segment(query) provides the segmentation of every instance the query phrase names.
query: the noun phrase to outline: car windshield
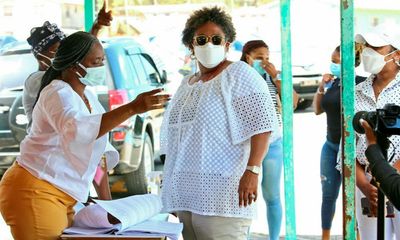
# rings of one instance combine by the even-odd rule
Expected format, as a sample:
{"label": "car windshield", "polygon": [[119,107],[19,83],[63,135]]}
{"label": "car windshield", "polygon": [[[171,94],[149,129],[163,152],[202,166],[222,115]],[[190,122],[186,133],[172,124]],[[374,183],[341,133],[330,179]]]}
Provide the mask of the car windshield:
{"label": "car windshield", "polygon": [[38,69],[38,64],[36,60],[30,50],[29,46],[23,44],[19,44],[14,47],[10,48],[0,56],[0,66],[2,66],[2,72],[0,75],[0,91],[7,89],[22,88],[27,77]]}

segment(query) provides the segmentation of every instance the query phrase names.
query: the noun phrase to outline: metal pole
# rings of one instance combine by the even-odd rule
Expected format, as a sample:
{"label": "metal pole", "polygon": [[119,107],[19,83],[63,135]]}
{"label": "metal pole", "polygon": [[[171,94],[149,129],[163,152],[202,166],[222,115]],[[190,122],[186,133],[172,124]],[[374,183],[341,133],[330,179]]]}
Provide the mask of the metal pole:
{"label": "metal pole", "polygon": [[355,87],[354,58],[355,54],[354,45],[354,7],[353,0],[341,0],[341,72],[342,76],[341,93],[342,117],[342,163],[343,197],[343,235],[344,239],[349,240],[356,239],[355,201],[355,138],[354,131],[352,128],[352,119],[354,115],[354,91]]}
{"label": "metal pole", "polygon": [[89,32],[90,31],[94,21],[94,9],[95,5],[94,0],[84,0],[84,15],[85,19],[84,23],[85,27],[85,31]]}
{"label": "metal pole", "polygon": [[293,153],[293,95],[292,74],[291,51],[291,38],[290,15],[290,0],[280,0],[281,22],[281,40],[282,62],[282,94],[283,116],[283,146],[284,164],[285,196],[286,226],[286,239],[291,240],[296,238],[296,228],[295,205],[294,178]]}
{"label": "metal pole", "polygon": [[[374,184],[378,189],[378,206],[377,215],[378,213],[377,220],[377,239],[380,240],[384,240],[385,238],[385,196],[383,191],[379,188],[379,184],[375,182],[375,184]],[[388,158],[388,149],[390,145],[390,142],[387,136],[379,133],[377,135],[377,142],[380,147],[381,147],[382,153],[386,160],[387,162]]]}

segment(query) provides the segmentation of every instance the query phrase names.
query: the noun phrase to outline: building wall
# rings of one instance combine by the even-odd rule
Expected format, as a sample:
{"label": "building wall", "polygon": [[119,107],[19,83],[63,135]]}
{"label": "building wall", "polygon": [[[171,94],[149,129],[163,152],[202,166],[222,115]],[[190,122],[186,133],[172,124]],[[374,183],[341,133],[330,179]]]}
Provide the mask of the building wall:
{"label": "building wall", "polygon": [[84,9],[83,5],[74,4],[68,3],[64,3],[62,6],[62,12],[61,10],[62,16],[62,26],[63,28],[74,29],[79,29],[83,28],[84,24]]}
{"label": "building wall", "polygon": [[83,1],[59,0],[60,1],[37,0],[0,0],[0,25],[0,35],[6,35],[4,34],[14,35],[17,39],[22,40],[26,39],[29,35],[30,30],[34,27],[42,25],[44,21],[50,21],[51,23],[55,23],[68,33],[83,28],[84,19],[83,8]]}
{"label": "building wall", "polygon": [[361,9],[356,9],[355,16],[355,30],[361,32],[367,31],[371,29],[371,28],[380,24],[400,26],[400,9],[395,9],[391,10],[385,9],[367,9],[359,8]]}

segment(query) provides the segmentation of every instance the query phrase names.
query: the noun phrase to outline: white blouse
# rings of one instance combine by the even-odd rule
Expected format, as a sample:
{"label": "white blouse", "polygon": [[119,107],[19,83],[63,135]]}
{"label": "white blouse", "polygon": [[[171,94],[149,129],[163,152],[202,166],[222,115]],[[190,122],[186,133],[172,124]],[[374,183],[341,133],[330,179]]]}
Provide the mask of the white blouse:
{"label": "white blouse", "polygon": [[87,89],[84,92],[91,105],[92,113],[90,113],[86,106],[77,93],[66,82],[59,80],[53,80],[47,87],[42,90],[40,97],[33,111],[31,129],[28,135],[22,142],[20,147],[21,155],[17,160],[17,162],[35,176],[39,178],[47,181],[74,198],[78,201],[85,202],[88,196],[90,186],[95,174],[96,169],[100,162],[102,155],[106,154],[108,168],[111,169],[117,164],[119,158],[119,154],[108,141],[108,134],[96,139],[98,135],[102,116],[105,111],[94,93]]}
{"label": "white blouse", "polygon": [[199,82],[189,85],[189,78],[185,78],[172,100],[164,118],[161,133],[161,152],[166,155],[163,177],[162,196],[164,211],[189,211],[203,215],[252,218],[254,209],[250,207],[239,207],[238,186],[249,159],[250,149],[250,138],[256,134],[273,131],[279,127],[275,109],[266,82],[258,73],[244,62],[236,62],[229,66],[215,78],[207,82]]}
{"label": "white blouse", "polygon": [[36,101],[37,95],[40,89],[41,83],[41,81],[45,73],[45,71],[38,71],[33,73],[25,80],[23,94],[23,105],[28,121],[27,131],[29,132],[31,126],[32,118],[32,113],[35,101]]}
{"label": "white blouse", "polygon": [[[400,72],[393,81],[391,81],[382,91],[379,95],[377,100],[375,97],[373,87],[372,85],[376,75],[372,75],[363,82],[356,86],[355,97],[355,112],[364,111],[375,111],[379,108],[383,108],[385,104],[390,103],[395,104],[400,106]],[[357,134],[358,137],[356,149],[357,159],[362,165],[368,164],[365,154],[365,150],[367,149],[367,145],[366,141],[365,134]],[[393,135],[388,139],[394,144],[390,144],[388,151],[388,157],[391,157],[394,152],[394,156],[390,164],[392,164],[400,159],[400,136]]]}

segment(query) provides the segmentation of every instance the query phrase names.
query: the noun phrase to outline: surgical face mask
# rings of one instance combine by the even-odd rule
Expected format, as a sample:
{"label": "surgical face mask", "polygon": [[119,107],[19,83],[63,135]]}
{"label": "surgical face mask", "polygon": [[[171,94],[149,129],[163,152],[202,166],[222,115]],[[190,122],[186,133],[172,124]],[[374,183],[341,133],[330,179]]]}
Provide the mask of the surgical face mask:
{"label": "surgical face mask", "polygon": [[382,70],[388,61],[389,62],[393,60],[393,58],[386,62],[385,57],[396,51],[394,51],[386,55],[382,55],[371,48],[367,47],[363,49],[362,56],[362,60],[365,71],[366,71],[373,74],[377,74],[382,71]]}
{"label": "surgical face mask", "polygon": [[49,60],[50,65],[44,61],[41,60],[38,62],[42,62],[40,63],[44,64],[48,69],[50,66],[53,62],[54,58],[51,58],[43,54],[39,53],[36,54],[38,55],[48,60]]}
{"label": "surgical face mask", "polygon": [[341,74],[341,65],[336,63],[334,63],[332,62],[330,66],[330,70],[332,74],[333,75],[338,78],[340,78]]}
{"label": "surgical face mask", "polygon": [[80,63],[77,64],[80,66],[84,71],[85,69],[86,74],[84,77],[78,72],[75,73],[79,76],[79,80],[84,84],[88,86],[92,86],[103,85],[105,82],[106,75],[106,71],[105,66],[93,67],[87,68]]}
{"label": "surgical face mask", "polygon": [[225,59],[226,55],[225,46],[223,45],[214,45],[209,42],[208,43],[202,46],[194,46],[194,54],[199,62],[205,67],[208,68],[213,68],[217,66]]}
{"label": "surgical face mask", "polygon": [[263,76],[265,73],[266,75],[266,71],[263,69],[262,65],[262,61],[260,60],[255,59],[257,60],[253,60],[252,66],[259,74]]}

